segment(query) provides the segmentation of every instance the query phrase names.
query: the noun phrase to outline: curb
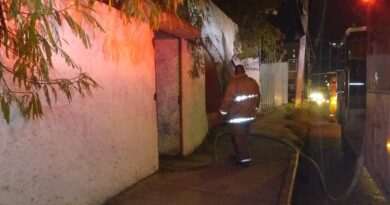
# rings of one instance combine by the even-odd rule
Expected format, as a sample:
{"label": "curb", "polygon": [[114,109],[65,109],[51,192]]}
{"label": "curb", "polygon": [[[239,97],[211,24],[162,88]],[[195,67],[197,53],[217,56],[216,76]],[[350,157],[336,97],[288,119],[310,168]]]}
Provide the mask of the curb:
{"label": "curb", "polygon": [[288,168],[282,188],[280,195],[279,201],[278,205],[290,205],[291,203],[293,192],[295,179],[297,171],[299,160],[299,152],[296,152],[292,154],[289,164]]}

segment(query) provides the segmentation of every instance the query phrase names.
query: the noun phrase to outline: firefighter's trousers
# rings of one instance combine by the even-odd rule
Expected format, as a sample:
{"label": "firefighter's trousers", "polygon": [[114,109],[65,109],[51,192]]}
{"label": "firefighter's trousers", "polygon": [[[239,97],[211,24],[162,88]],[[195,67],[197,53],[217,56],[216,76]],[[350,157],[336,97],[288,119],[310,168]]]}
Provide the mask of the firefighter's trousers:
{"label": "firefighter's trousers", "polygon": [[246,122],[246,123],[233,124],[229,124],[230,132],[233,136],[232,135],[232,140],[235,150],[236,158],[237,160],[248,159],[250,158],[248,144],[248,137],[250,129],[250,122]]}

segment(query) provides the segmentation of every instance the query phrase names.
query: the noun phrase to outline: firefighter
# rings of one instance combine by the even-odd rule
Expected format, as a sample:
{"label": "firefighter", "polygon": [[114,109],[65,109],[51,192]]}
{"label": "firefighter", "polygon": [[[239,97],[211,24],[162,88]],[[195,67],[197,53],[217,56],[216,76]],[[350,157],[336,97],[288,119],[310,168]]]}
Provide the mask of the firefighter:
{"label": "firefighter", "polygon": [[235,74],[229,82],[219,111],[226,120],[229,125],[229,128],[232,135],[232,139],[235,150],[235,160],[243,166],[249,166],[251,161],[249,154],[248,143],[248,137],[251,122],[255,120],[260,100],[260,96],[259,87],[255,80],[247,76],[243,65],[237,65],[235,68]]}

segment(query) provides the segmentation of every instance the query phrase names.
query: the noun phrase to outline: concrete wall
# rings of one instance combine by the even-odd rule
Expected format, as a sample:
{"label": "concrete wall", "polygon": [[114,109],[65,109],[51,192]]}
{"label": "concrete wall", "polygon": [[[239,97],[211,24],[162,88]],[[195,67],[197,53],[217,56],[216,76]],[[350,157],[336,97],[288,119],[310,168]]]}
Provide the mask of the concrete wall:
{"label": "concrete wall", "polygon": [[182,74],[181,78],[182,80],[182,91],[183,97],[182,106],[182,112],[183,140],[183,154],[186,155],[192,152],[195,148],[201,144],[207,133],[208,129],[206,110],[205,97],[205,77],[206,76],[202,75],[198,78],[190,78],[189,72],[192,67],[192,59],[188,44],[186,40],[181,40],[181,44]]}
{"label": "concrete wall", "polygon": [[[156,108],[153,98],[155,91],[155,70],[154,49],[152,43],[153,33],[145,23],[123,24],[119,12],[102,5],[96,5],[98,20],[105,29],[105,33],[94,30],[91,39],[93,46],[88,50],[84,49],[80,41],[74,37],[68,27],[60,30],[72,47],[66,48],[74,60],[100,84],[101,88],[94,91],[92,97],[75,97],[72,103],[68,103],[62,96],[51,111],[47,106],[44,107],[45,117],[26,122],[16,113],[12,113],[10,126],[0,119],[0,205],[21,205],[68,204],[77,205],[100,204],[110,196],[114,195],[138,180],[158,170]],[[55,60],[56,69],[55,74],[59,76],[63,73],[70,75],[64,62]]]}
{"label": "concrete wall", "polygon": [[[203,21],[202,36],[203,40],[207,48],[206,51],[209,55],[209,59],[207,55],[206,61],[211,60],[211,62],[206,62],[208,66],[214,66],[212,67],[206,67],[207,83],[206,92],[208,107],[208,122],[210,127],[215,126],[220,123],[219,118],[218,109],[222,100],[224,89],[226,86],[228,79],[232,73],[233,67],[231,60],[234,55],[235,48],[234,44],[238,30],[238,26],[211,1],[206,1],[206,6],[204,22]],[[215,94],[216,91],[220,93]]]}
{"label": "concrete wall", "polygon": [[207,43],[208,49],[207,49],[216,64],[216,68],[219,76],[220,83],[222,84],[224,79],[226,80],[226,68],[230,72],[232,71],[233,67],[230,62],[235,52],[235,48],[234,44],[238,31],[238,27],[236,23],[235,23],[212,2],[206,1],[206,7],[204,24],[202,30],[202,38],[209,42]]}

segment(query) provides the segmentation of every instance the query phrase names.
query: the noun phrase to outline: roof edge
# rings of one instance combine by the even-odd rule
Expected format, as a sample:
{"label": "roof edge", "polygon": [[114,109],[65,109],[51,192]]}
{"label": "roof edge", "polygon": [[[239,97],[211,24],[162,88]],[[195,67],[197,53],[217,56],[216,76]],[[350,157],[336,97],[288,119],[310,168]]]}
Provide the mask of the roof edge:
{"label": "roof edge", "polygon": [[192,26],[187,22],[172,14],[167,12],[163,12],[161,16],[160,24],[158,30],[174,36],[180,38],[189,39],[200,38],[201,36],[201,31],[198,29]]}

